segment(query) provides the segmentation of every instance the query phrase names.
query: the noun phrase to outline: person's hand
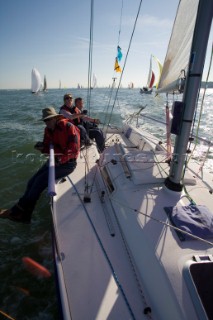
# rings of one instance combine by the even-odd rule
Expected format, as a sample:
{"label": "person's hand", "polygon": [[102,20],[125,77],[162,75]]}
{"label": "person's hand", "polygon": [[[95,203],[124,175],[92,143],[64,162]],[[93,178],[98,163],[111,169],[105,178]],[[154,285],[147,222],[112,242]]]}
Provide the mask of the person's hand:
{"label": "person's hand", "polygon": [[43,142],[37,142],[34,146],[35,149],[39,151],[42,151],[43,149]]}
{"label": "person's hand", "polygon": [[94,119],[94,123],[98,125],[99,123],[100,125],[100,120],[98,119]]}

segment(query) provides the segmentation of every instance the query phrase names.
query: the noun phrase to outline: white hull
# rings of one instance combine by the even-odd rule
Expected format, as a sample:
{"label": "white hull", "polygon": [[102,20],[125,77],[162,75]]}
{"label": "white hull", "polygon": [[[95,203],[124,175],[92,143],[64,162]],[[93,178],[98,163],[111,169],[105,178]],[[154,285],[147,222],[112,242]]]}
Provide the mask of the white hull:
{"label": "white hull", "polygon": [[[80,320],[89,319],[153,319],[160,320],[207,319],[200,303],[195,293],[192,300],[193,288],[189,291],[190,283],[184,277],[186,267],[196,255],[203,255],[212,257],[213,251],[212,245],[196,239],[181,242],[172,226],[166,224],[170,222],[165,212],[164,207],[189,205],[189,201],[183,192],[176,192],[168,190],[164,185],[164,181],[169,171],[169,166],[165,161],[167,155],[157,139],[145,132],[141,134],[136,128],[131,131],[126,127],[124,133],[116,129],[107,135],[107,147],[97,164],[98,155],[95,146],[81,152],[76,170],[63,182],[59,181],[56,186],[57,196],[54,197],[53,207],[54,232],[56,244],[56,262],[60,292],[63,307],[64,319]],[[192,172],[188,172],[185,181],[187,189],[190,195],[197,204],[204,204],[213,212],[212,195],[208,190],[213,187],[213,176],[207,172],[208,185],[204,184],[195,174],[199,172],[199,166],[194,162]],[[91,197],[91,202],[84,202],[85,192],[85,160],[87,164],[87,182],[90,187]],[[107,169],[108,177],[103,177]]]}

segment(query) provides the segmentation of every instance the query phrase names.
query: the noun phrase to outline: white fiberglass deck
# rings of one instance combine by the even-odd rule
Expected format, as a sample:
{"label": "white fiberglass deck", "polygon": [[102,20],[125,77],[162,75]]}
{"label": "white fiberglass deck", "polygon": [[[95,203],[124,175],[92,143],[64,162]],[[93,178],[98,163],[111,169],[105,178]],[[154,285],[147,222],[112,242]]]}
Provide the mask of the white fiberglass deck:
{"label": "white fiberglass deck", "polygon": [[[159,149],[154,156],[153,151],[144,145],[139,150],[135,149],[133,144],[123,135],[111,133],[107,141],[108,147],[96,166],[96,160],[100,158],[94,147],[82,151],[77,168],[64,182],[60,182],[57,186],[57,196],[54,200],[54,218],[55,232],[59,256],[58,265],[59,281],[65,313],[65,319],[101,319],[194,319],[198,319],[189,291],[183,277],[183,269],[186,262],[192,260],[194,255],[204,254],[213,255],[213,250],[210,244],[195,240],[181,242],[176,233],[171,227],[166,225],[169,221],[164,208],[177,205],[188,205],[189,201],[182,193],[169,191],[164,185],[164,181],[169,169],[168,163],[162,160],[167,156]],[[200,192],[201,188],[205,196],[205,205],[212,209],[212,195],[199,183],[195,184],[195,178],[188,173],[190,184],[187,188],[198,204],[204,204]],[[85,182],[85,160],[89,173]],[[84,192],[86,182],[89,187],[89,194]],[[90,194],[92,202],[83,202],[85,196],[87,200]],[[144,314],[148,311],[148,316]]]}

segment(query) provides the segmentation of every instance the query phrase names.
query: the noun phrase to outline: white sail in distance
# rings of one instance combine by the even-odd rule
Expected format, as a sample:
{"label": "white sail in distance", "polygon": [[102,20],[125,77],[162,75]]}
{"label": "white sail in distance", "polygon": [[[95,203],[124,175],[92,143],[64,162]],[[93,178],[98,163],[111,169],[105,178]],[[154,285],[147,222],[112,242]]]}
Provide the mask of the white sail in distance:
{"label": "white sail in distance", "polygon": [[92,88],[96,88],[97,86],[97,78],[96,74],[93,74],[93,81]]}
{"label": "white sail in distance", "polygon": [[41,77],[39,71],[35,68],[33,68],[31,74],[31,89],[32,93],[37,93],[41,88],[42,83],[41,81]]}

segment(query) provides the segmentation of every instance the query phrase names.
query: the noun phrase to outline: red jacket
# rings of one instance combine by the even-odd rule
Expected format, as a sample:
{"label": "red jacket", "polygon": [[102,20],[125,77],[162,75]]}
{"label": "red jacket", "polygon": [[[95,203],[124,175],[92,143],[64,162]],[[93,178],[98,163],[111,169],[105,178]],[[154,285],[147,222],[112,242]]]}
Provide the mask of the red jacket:
{"label": "red jacket", "polygon": [[80,147],[80,136],[79,129],[68,120],[70,119],[59,119],[53,132],[46,127],[45,129],[43,142],[44,146],[42,153],[49,154],[49,149],[50,143],[53,143],[56,163],[65,163],[72,159],[77,159],[79,153]]}
{"label": "red jacket", "polygon": [[64,105],[60,107],[60,111],[63,110],[68,111],[66,112],[72,113],[71,110],[72,112],[72,107],[69,107],[65,105]]}

